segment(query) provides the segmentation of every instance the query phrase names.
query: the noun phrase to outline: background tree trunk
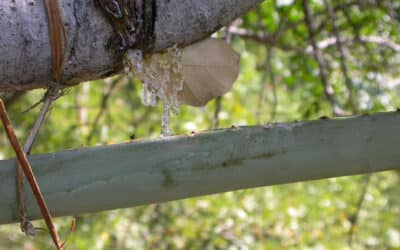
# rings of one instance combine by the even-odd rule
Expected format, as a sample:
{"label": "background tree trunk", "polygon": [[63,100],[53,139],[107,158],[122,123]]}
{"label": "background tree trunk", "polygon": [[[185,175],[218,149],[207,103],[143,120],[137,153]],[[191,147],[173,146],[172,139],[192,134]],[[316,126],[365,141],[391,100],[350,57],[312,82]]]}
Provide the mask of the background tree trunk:
{"label": "background tree trunk", "polygon": [[[48,34],[47,18],[43,1],[22,0],[0,2],[0,91],[19,90],[24,90],[47,87],[52,78],[51,69],[51,53]],[[107,41],[116,39],[111,26],[104,17],[100,9],[95,6],[94,0],[60,0],[66,29],[68,37],[68,46],[65,58],[65,67],[63,77],[65,83],[71,85],[84,81],[102,78],[120,72],[122,68],[121,55],[117,55],[107,48]],[[262,0],[212,0],[185,1],[179,0],[157,0],[157,16],[155,26],[155,52],[176,44],[187,45],[208,36],[223,26],[228,24],[254,6],[262,2]]]}

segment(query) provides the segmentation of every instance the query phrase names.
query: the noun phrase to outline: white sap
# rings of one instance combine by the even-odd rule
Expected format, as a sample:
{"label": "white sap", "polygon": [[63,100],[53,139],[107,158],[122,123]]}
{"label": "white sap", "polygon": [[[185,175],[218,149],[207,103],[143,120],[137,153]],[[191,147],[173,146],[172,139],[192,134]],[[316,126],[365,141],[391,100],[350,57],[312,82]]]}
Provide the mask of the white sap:
{"label": "white sap", "polygon": [[157,102],[157,97],[163,102],[163,113],[161,123],[161,133],[165,136],[173,134],[170,128],[170,118],[171,112],[177,114],[179,110],[178,92],[183,89],[183,81],[182,70],[183,66],[182,61],[182,51],[175,46],[169,49],[164,53],[143,56],[142,52],[138,50],[129,50],[126,55],[127,63],[137,78],[141,80],[143,84],[143,95],[142,100],[144,105],[149,106],[156,106]]}

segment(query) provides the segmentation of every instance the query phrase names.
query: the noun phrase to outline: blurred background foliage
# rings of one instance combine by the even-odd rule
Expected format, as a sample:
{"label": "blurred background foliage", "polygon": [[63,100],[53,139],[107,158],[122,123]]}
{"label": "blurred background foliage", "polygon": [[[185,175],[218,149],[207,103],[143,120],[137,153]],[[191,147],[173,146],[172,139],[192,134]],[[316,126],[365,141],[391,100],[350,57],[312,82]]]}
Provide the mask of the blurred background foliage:
{"label": "blurred background foliage", "polygon": [[[228,40],[241,56],[241,69],[240,76],[232,91],[203,108],[181,107],[179,114],[172,118],[172,128],[176,134],[187,134],[191,132],[235,125],[251,125],[298,120],[316,119],[322,116],[336,116],[391,111],[400,107],[400,1],[386,0],[268,0],[215,35]],[[160,204],[78,216],[76,230],[69,238],[66,249],[400,249],[400,198],[399,172],[385,172],[371,175],[339,178],[239,191]],[[160,136],[161,103],[155,108],[143,106],[141,100],[141,83],[128,74],[107,79],[84,83],[69,89],[63,97],[56,101],[33,149],[34,154],[91,146],[123,142],[132,139],[143,139]],[[23,113],[44,95],[42,89],[26,93],[2,93],[20,139],[25,138],[38,112],[38,107]],[[51,241],[45,229],[34,239],[28,239],[19,232],[19,225],[0,226],[0,249],[51,249]],[[0,158],[14,157],[1,129],[0,146]],[[58,218],[57,222],[63,239],[68,234],[71,218]],[[39,227],[45,228],[44,223],[36,222]]]}

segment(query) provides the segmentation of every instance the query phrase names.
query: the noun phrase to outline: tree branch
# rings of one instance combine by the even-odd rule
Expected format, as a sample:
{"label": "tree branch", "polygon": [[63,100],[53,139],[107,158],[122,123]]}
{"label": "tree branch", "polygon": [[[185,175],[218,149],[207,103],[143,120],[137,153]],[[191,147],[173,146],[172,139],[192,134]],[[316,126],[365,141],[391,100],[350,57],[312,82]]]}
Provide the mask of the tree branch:
{"label": "tree branch", "polygon": [[[256,127],[236,127],[229,129],[212,131],[195,135],[170,137],[147,141],[136,141],[128,143],[75,150],[29,157],[49,207],[55,216],[75,215],[83,213],[155,203],[240,189],[333,177],[368,173],[387,170],[400,169],[400,155],[398,151],[400,144],[400,134],[398,130],[400,123],[400,112],[394,112],[346,119],[326,120],[280,124],[273,124]],[[9,223],[17,221],[17,201],[13,179],[14,171],[14,160],[0,161],[0,224]],[[27,190],[26,203],[31,219],[40,218],[40,213],[34,201],[31,191]]]}
{"label": "tree branch", "polygon": [[57,233],[49,210],[43,195],[40,189],[37,181],[29,161],[28,162],[27,155],[19,142],[10,121],[3,102],[0,99],[0,116],[8,138],[10,143],[14,150],[17,157],[19,163],[25,175],[29,182],[35,198],[39,207],[41,214],[46,223],[49,230],[54,243],[57,249],[61,249],[60,244],[59,237]]}
{"label": "tree branch", "polygon": [[362,191],[360,195],[359,199],[357,203],[355,213],[351,214],[349,219],[351,224],[348,234],[348,244],[352,249],[355,238],[355,234],[357,230],[359,220],[359,216],[362,209],[367,196],[368,192],[367,193],[369,187],[372,175],[370,174],[369,174],[364,177],[364,181]]}
{"label": "tree branch", "polygon": [[[51,51],[47,26],[47,19],[43,1],[33,1],[29,4],[22,0],[14,1],[0,1],[0,28],[2,32],[0,40],[0,91],[15,90],[25,90],[44,87],[48,87],[52,78]],[[70,85],[76,84],[83,81],[101,78],[115,74],[122,70],[122,55],[109,48],[110,41],[118,40],[112,28],[99,9],[95,5],[94,0],[62,0],[61,5],[66,31],[68,36],[65,67],[61,82]],[[155,38],[154,51],[162,50],[175,44],[186,45],[206,37],[263,1],[264,0],[212,0],[185,1],[177,0],[156,0],[157,15],[154,34]]]}
{"label": "tree branch", "polygon": [[311,9],[309,5],[308,0],[302,0],[302,4],[305,22],[306,26],[308,30],[310,42],[312,46],[313,50],[313,55],[319,66],[319,73],[320,79],[324,89],[325,96],[331,106],[332,111],[334,115],[345,115],[344,111],[338,106],[336,101],[333,88],[328,78],[328,74],[326,66],[325,60],[321,51],[318,46],[316,39],[312,16]]}
{"label": "tree branch", "polygon": [[[256,32],[249,30],[241,28],[234,27],[229,29],[232,35],[239,36],[245,39],[253,40],[253,41],[261,43],[265,45],[273,47],[278,48],[285,51],[295,51],[300,53],[304,53],[311,54],[313,50],[312,46],[308,46],[305,51],[301,48],[289,45],[285,45],[280,43],[276,43],[272,33],[262,32]],[[372,35],[371,36],[347,37],[341,37],[342,45],[350,46],[355,44],[360,41],[362,44],[371,43],[379,45],[385,47],[398,53],[400,52],[400,44],[399,44],[387,37]],[[328,37],[317,42],[317,45],[320,50],[324,50],[328,48],[337,44],[337,40],[336,37]]]}

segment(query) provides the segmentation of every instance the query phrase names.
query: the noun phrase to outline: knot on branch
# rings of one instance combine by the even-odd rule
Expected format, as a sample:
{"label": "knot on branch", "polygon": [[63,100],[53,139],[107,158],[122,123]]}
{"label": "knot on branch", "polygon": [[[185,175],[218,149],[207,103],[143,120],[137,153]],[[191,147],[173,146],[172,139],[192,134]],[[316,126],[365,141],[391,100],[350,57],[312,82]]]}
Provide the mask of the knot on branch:
{"label": "knot on branch", "polygon": [[156,0],[96,0],[99,6],[113,27],[116,34],[119,38],[119,50],[123,52],[128,49],[138,49],[144,52],[148,52],[153,48],[154,40],[154,25],[156,17]]}

